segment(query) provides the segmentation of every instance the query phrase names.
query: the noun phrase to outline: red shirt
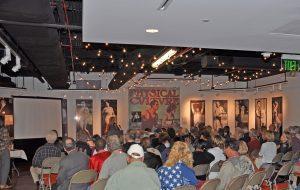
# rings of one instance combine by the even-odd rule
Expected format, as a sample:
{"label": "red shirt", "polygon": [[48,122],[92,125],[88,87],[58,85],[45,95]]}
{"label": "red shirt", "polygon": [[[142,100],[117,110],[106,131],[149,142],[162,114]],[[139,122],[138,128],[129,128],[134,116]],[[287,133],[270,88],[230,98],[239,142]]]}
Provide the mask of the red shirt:
{"label": "red shirt", "polygon": [[89,163],[89,168],[94,170],[99,173],[101,170],[102,166],[104,162],[111,154],[109,151],[102,151],[98,153],[91,157]]}
{"label": "red shirt", "polygon": [[248,151],[250,155],[252,152],[252,151],[257,150],[259,151],[261,147],[261,145],[258,139],[256,138],[251,138],[250,142],[247,143],[248,147]]}

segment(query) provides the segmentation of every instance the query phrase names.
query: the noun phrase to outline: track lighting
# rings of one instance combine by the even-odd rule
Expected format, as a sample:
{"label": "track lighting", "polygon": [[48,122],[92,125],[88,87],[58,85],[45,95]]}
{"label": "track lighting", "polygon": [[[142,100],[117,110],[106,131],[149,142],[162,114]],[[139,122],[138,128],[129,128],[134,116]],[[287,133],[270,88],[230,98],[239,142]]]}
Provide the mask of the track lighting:
{"label": "track lighting", "polygon": [[21,60],[19,56],[16,56],[16,64],[12,69],[13,72],[16,72],[20,70],[21,68],[21,63],[20,62]]}
{"label": "track lighting", "polygon": [[9,47],[5,45],[5,55],[0,61],[3,65],[7,64],[9,60],[10,62],[11,59],[11,52]]}

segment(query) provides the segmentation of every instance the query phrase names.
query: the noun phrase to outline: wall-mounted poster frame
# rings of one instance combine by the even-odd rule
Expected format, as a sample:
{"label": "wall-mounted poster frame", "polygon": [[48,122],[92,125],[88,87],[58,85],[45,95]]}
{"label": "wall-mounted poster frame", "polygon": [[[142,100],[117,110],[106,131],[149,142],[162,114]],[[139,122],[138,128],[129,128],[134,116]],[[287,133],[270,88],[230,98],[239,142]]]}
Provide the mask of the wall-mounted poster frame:
{"label": "wall-mounted poster frame", "polygon": [[228,101],[226,100],[213,100],[212,105],[213,126],[214,130],[218,131],[218,128],[223,128],[223,127],[228,125]]}
{"label": "wall-mounted poster frame", "polygon": [[267,126],[267,98],[258,98],[260,99],[255,99],[255,129],[256,129],[260,130],[262,126],[268,127]]}
{"label": "wall-mounted poster frame", "polygon": [[205,100],[191,100],[190,103],[190,125],[191,127],[196,126],[205,126]]}
{"label": "wall-mounted poster frame", "polygon": [[241,99],[239,100],[235,100],[235,125],[236,129],[238,128],[242,129],[243,128],[249,127],[249,100],[247,99]]}

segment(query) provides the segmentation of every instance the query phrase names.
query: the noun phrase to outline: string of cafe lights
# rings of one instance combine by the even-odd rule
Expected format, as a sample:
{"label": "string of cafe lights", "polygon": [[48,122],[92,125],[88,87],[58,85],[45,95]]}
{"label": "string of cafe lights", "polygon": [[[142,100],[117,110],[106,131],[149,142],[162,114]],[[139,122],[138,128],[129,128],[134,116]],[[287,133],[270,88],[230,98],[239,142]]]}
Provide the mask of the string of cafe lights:
{"label": "string of cafe lights", "polygon": [[[225,74],[229,74],[228,75],[230,79],[224,83],[216,83],[215,85],[223,86],[224,85],[229,83],[230,82],[243,81],[247,81],[256,79],[261,78],[264,74],[268,76],[268,75],[272,75],[272,71],[270,70],[250,71],[250,74],[246,69],[236,68],[234,66],[231,68],[226,68],[225,70]],[[142,84],[144,80],[146,80],[150,74],[155,72],[156,69],[148,69],[144,68],[146,67],[144,60],[142,60],[142,55],[139,51],[136,55],[139,60],[140,58],[142,63],[139,68],[140,70],[137,69],[133,70],[131,74],[135,75],[138,73],[144,73],[145,77],[136,84],[137,83],[133,83],[128,87],[131,88]],[[117,57],[116,59],[112,53],[109,57],[110,63],[114,63],[118,61],[123,64],[124,67],[127,68],[131,66],[135,66],[135,62],[129,62],[126,58],[126,57],[119,58],[119,61]],[[196,49],[195,48],[193,49],[187,53],[178,57],[182,58],[189,58],[190,54],[194,54],[196,53]],[[127,49],[125,48],[120,48],[123,55],[127,54]],[[104,55],[102,55],[102,51],[100,48],[97,52],[97,56],[100,57]],[[221,62],[217,65],[222,68],[226,66],[225,62]],[[166,65],[170,64],[174,65],[173,61],[169,60],[165,62]],[[94,65],[91,65],[89,69],[90,72],[94,71],[95,67]],[[91,48],[91,44],[87,43],[85,46],[86,50],[87,49]],[[117,81],[114,78],[114,82],[119,82],[119,83],[123,84],[124,81],[121,79]],[[81,66],[87,66],[87,62],[83,61]],[[154,55],[152,59],[152,60],[156,60],[158,56]],[[285,70],[281,67],[278,71],[282,72]],[[123,72],[122,75],[125,76],[129,73],[127,72]],[[276,67],[276,63],[272,63],[272,67]],[[187,81],[185,85],[188,85],[192,82],[188,81]],[[269,58],[263,58],[266,62]],[[106,42],[105,46],[109,46],[108,42],[107,44]],[[277,54],[273,53],[271,54],[274,56]],[[201,47],[197,50],[201,51]],[[78,56],[75,60],[79,60]],[[184,74],[188,71],[184,70]],[[216,59],[216,56],[213,58]]]}

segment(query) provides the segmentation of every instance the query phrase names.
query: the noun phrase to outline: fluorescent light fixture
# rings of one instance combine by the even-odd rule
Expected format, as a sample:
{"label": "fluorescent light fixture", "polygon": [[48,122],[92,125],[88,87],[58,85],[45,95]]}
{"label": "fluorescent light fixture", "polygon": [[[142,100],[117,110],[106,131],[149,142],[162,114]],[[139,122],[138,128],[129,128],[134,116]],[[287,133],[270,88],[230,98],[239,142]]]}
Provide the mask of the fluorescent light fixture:
{"label": "fluorescent light fixture", "polygon": [[145,32],[150,33],[158,33],[160,31],[157,29],[150,28],[145,30],[147,31]]}
{"label": "fluorescent light fixture", "polygon": [[9,47],[5,45],[5,55],[0,61],[3,65],[7,64],[9,60],[10,62],[11,59],[11,51]]}
{"label": "fluorescent light fixture", "polygon": [[152,67],[155,68],[157,68],[167,60],[177,53],[177,50],[171,49],[169,50],[156,60],[156,61],[152,63]]}

